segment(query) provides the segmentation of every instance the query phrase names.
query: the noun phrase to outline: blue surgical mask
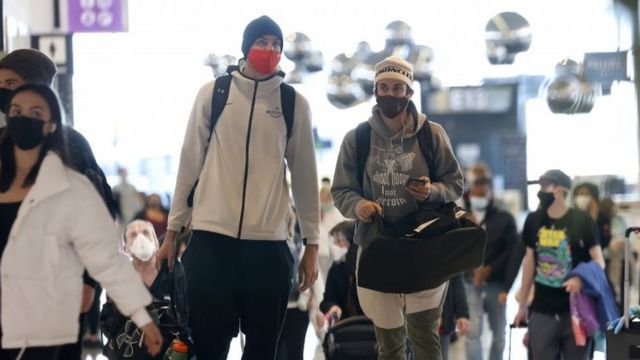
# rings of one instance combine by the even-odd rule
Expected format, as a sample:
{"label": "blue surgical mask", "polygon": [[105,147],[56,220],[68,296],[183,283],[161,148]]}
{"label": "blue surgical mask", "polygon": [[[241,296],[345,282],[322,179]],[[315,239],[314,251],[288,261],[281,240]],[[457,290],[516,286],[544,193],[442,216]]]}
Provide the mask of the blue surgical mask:
{"label": "blue surgical mask", "polygon": [[482,197],[474,196],[470,196],[469,198],[470,206],[472,210],[484,210],[488,207],[490,202],[490,198],[487,196]]}

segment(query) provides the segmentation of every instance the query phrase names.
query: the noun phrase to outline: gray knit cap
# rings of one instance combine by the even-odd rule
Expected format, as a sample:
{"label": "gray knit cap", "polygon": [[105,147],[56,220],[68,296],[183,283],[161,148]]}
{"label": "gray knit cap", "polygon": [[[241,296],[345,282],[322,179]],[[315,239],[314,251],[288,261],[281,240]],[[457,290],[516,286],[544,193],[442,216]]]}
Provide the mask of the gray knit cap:
{"label": "gray knit cap", "polygon": [[52,60],[46,55],[40,51],[35,49],[19,49],[11,52],[5,56],[0,60],[0,68],[10,69],[20,75],[26,83],[33,83],[47,85],[51,85],[56,72],[56,66]]}

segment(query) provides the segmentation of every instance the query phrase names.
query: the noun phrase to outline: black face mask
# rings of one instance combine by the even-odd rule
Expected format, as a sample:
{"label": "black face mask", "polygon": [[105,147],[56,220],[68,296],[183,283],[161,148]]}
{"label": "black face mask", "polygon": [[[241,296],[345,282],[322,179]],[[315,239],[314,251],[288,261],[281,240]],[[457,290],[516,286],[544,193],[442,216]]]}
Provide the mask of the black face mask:
{"label": "black face mask", "polygon": [[6,114],[9,103],[10,98],[14,90],[5,88],[0,88],[0,110],[1,112]]}
{"label": "black face mask", "polygon": [[555,197],[553,193],[543,192],[545,191],[539,191],[537,195],[540,201],[540,207],[545,210],[549,208],[554,202],[555,201]]}
{"label": "black face mask", "polygon": [[400,114],[405,111],[409,103],[409,97],[381,96],[377,96],[376,101],[378,105],[380,110],[386,117],[391,119],[396,117]]}
{"label": "black face mask", "polygon": [[43,143],[46,137],[43,133],[43,129],[45,122],[39,119],[19,116],[7,118],[7,133],[17,147],[23,150],[29,150],[34,148]]}

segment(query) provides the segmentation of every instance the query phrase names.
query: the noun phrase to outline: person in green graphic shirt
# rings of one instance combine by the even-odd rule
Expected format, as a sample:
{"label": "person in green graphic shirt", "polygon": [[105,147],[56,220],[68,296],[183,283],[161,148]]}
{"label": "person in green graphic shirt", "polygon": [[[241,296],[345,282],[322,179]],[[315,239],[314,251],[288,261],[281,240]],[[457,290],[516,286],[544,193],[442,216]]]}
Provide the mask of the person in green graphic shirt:
{"label": "person in green graphic shirt", "polygon": [[[539,179],[528,183],[541,185],[538,195],[540,202],[539,208],[527,217],[522,234],[523,240],[526,246],[526,253],[523,261],[522,292],[519,301],[519,310],[514,320],[514,325],[520,325],[529,320],[530,350],[534,359],[554,359],[581,360],[589,359],[593,340],[590,336],[584,346],[577,346],[573,337],[569,300],[570,294],[580,292],[583,283],[579,277],[565,278],[569,273],[582,262],[596,261],[604,270],[604,261],[595,223],[585,212],[570,208],[566,205],[566,197],[571,185],[571,178],[560,170],[548,170]],[[529,292],[535,283],[535,292],[529,315],[527,304]]]}

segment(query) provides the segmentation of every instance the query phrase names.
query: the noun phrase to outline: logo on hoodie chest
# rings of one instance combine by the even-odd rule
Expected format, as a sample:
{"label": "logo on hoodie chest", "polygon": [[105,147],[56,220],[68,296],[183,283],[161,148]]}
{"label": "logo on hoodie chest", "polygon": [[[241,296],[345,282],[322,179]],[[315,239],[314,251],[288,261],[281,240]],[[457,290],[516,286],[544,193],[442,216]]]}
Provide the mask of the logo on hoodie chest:
{"label": "logo on hoodie chest", "polygon": [[282,113],[281,109],[277,106],[274,107],[274,108],[266,110],[266,114],[267,114],[273,118],[278,118],[282,117]]}
{"label": "logo on hoodie chest", "polygon": [[377,152],[376,159],[372,174],[373,189],[377,202],[386,208],[403,207],[407,202],[408,193],[405,188],[405,183],[414,167],[413,162],[416,155],[412,152],[406,152],[404,148],[404,144],[395,144],[391,141],[383,148],[373,145],[372,149]]}

